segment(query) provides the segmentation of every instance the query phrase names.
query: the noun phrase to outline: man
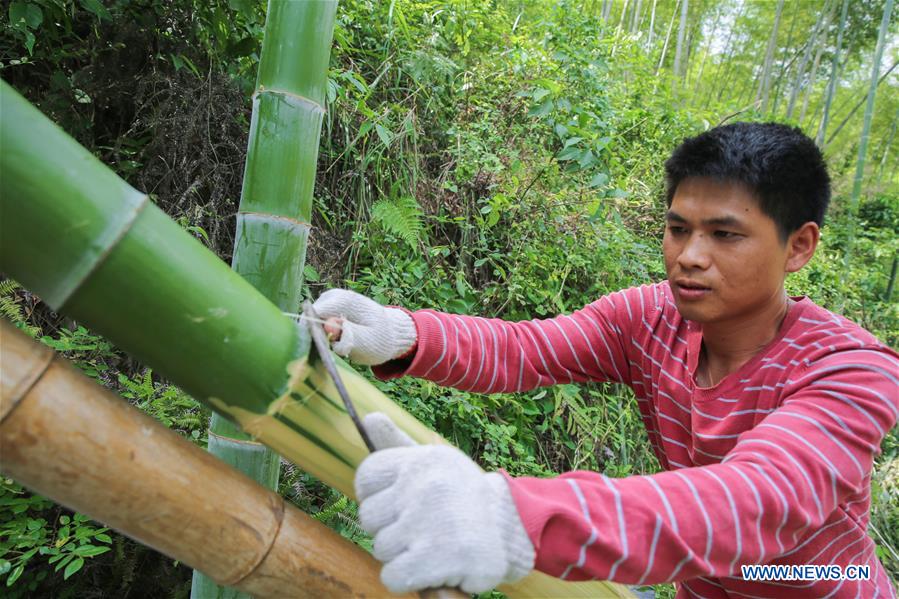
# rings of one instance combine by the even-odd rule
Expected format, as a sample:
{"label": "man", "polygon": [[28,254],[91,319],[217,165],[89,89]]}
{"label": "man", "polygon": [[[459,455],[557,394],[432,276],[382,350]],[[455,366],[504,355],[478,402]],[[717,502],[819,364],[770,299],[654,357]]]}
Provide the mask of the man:
{"label": "man", "polygon": [[[604,579],[633,585],[678,581],[678,597],[896,597],[867,532],[871,469],[882,439],[898,419],[899,357],[865,330],[805,299],[786,296],[784,277],[802,268],[814,255],[831,189],[821,152],[798,130],[781,125],[739,123],[720,127],[684,141],[666,163],[668,209],[663,245],[668,281],[607,295],[569,316],[515,323],[498,320],[383,307],[360,295],[340,290],[327,291],[314,305],[321,316],[340,317],[341,333],[334,350],[374,369],[378,377],[419,376],[441,384],[485,393],[514,392],[557,383],[612,381],[632,386],[652,445],[665,472],[615,479],[591,472],[571,472],[551,479],[513,478],[503,472],[485,474],[467,457],[453,448],[411,445],[389,420],[373,414],[365,421],[380,445],[395,447],[372,454],[358,469],[356,483],[362,525],[374,535],[374,555],[383,562],[382,580],[395,593],[448,584],[474,593],[523,576],[533,568],[567,580]],[[871,567],[868,580],[743,580],[741,564],[810,564]]]}

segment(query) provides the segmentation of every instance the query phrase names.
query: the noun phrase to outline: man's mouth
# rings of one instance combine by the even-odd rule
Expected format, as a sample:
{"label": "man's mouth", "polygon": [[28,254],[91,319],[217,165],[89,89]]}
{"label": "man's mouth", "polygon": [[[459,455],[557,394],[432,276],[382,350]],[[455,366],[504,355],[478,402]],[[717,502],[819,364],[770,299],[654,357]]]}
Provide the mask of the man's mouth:
{"label": "man's mouth", "polygon": [[683,299],[700,299],[712,290],[712,289],[698,282],[686,279],[679,279],[675,281],[675,289]]}

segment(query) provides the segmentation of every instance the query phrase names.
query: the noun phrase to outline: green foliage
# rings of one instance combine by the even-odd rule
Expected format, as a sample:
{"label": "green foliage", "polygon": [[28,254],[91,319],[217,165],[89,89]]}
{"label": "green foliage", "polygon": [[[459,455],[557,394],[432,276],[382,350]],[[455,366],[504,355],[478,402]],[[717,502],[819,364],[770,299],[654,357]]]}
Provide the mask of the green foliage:
{"label": "green foliage", "polygon": [[154,382],[152,370],[146,369],[142,375],[131,378],[122,373],[118,374],[118,381],[121,386],[119,393],[137,407],[168,427],[180,432],[202,446],[206,445],[206,433],[209,415],[209,411],[175,386],[159,382]]}
{"label": "green foliage", "polygon": [[387,233],[395,235],[414,249],[421,238],[423,230],[422,213],[415,199],[407,196],[393,200],[379,200],[373,204],[371,209],[373,221],[379,223]]}
{"label": "green foliage", "polygon": [[34,337],[39,334],[39,328],[29,323],[22,305],[22,299],[18,296],[18,292],[22,289],[18,283],[10,279],[0,280],[0,313],[10,321],[14,323],[29,336]]}
{"label": "green foliage", "polygon": [[823,227],[821,244],[811,262],[802,270],[788,278],[788,291],[798,295],[808,295],[818,303],[840,312],[866,328],[893,347],[899,344],[899,304],[886,298],[894,258],[899,254],[899,239],[895,234],[899,220],[899,196],[882,194],[868,199],[861,204],[859,212],[860,224],[856,236],[853,253],[854,257],[846,271],[843,266],[843,254],[848,230],[846,213],[834,209],[830,222]]}
{"label": "green foliage", "polygon": [[103,375],[110,369],[110,362],[117,358],[110,343],[98,336],[91,333],[85,328],[79,325],[73,330],[66,328],[60,328],[57,337],[47,336],[40,337],[40,341],[71,360],[86,374],[95,379],[104,380]]}
{"label": "green foliage", "polygon": [[64,582],[85,566],[86,561],[110,551],[112,540],[107,528],[100,528],[91,524],[88,517],[79,513],[72,515],[64,514],[49,501],[39,496],[31,494],[12,480],[0,477],[0,581],[5,579],[6,597],[24,597],[35,592],[48,576],[60,576]]}
{"label": "green foliage", "polygon": [[879,461],[872,478],[872,504],[869,528],[871,535],[877,543],[877,554],[889,573],[897,580],[899,572],[899,432],[894,428],[883,443],[884,453]]}

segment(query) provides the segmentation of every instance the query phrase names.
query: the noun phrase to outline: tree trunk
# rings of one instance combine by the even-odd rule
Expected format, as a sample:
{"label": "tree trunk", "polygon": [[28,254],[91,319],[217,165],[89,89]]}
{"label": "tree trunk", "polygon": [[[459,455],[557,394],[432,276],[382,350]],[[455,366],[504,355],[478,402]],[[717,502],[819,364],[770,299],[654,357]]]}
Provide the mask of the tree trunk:
{"label": "tree trunk", "polygon": [[[866,102],[867,94],[859,99],[852,109],[831,134],[825,143],[830,144],[836,136],[849,121],[863,104]],[[899,61],[895,61],[891,66],[884,74],[880,76],[876,83],[876,87],[889,76],[899,65]]]}
{"label": "tree trunk", "polygon": [[893,0],[886,0],[872,64],[872,68],[862,131],[859,144],[859,149],[849,209],[849,226],[844,257],[844,267],[841,274],[841,282],[845,282],[846,275],[848,271],[854,246],[857,215],[864,171],[867,148],[874,108],[876,93],[880,77],[880,66],[886,39],[888,33]]}
{"label": "tree trunk", "polygon": [[665,39],[660,57],[660,59],[656,69],[655,75],[657,79],[663,64],[669,43],[671,33],[673,29],[674,22],[677,14],[677,8],[680,4],[681,1],[685,2],[688,0],[677,0],[674,11],[668,26]]}
{"label": "tree trunk", "polygon": [[732,66],[731,60],[735,51],[735,45],[732,43],[740,13],[738,12],[734,19],[733,24],[728,34],[725,44],[726,51],[724,59],[719,62],[713,80],[721,83],[720,87],[716,89],[714,86],[710,86],[705,99],[704,107],[707,108],[711,101],[714,91],[717,91],[717,99],[720,99],[725,87],[724,82],[730,77],[726,77],[722,81],[722,72],[726,64]]}
{"label": "tree trunk", "polygon": [[717,31],[723,11],[719,5],[712,27],[711,33],[707,47],[702,55],[698,72],[695,78],[693,89],[693,96],[696,97],[698,93],[702,80],[702,77],[707,58],[711,51],[711,46],[717,32]]}
{"label": "tree trunk", "polygon": [[636,4],[634,8],[634,11],[631,23],[630,32],[633,35],[637,33],[641,16],[642,6],[642,0],[636,0]]}
{"label": "tree trunk", "polygon": [[689,0],[681,0],[681,11],[676,50],[673,69],[674,71],[675,81],[683,76],[684,66],[682,63],[685,63],[684,56],[684,44],[687,27],[689,4]]}
{"label": "tree trunk", "polygon": [[654,27],[656,12],[657,0],[653,0],[650,19],[648,36],[647,43],[647,49],[651,52],[652,47],[654,31]]}
{"label": "tree trunk", "polygon": [[791,118],[800,89],[801,89],[804,75],[813,50],[815,49],[817,40],[819,33],[826,30],[829,23],[829,11],[825,5],[825,11],[820,14],[809,40],[806,45],[792,85],[786,115],[787,120]]}
{"label": "tree trunk", "polygon": [[770,79],[779,28],[783,8],[784,0],[778,0],[775,14],[773,28],[768,43],[758,90],[756,96],[756,102],[759,103],[761,113],[767,113],[770,88]]}
{"label": "tree trunk", "polygon": [[830,78],[824,104],[823,112],[816,138],[816,142],[819,147],[823,149],[826,135],[826,131],[830,115],[830,108],[835,92],[837,79],[840,71],[839,64],[840,55],[844,30],[847,19],[849,0],[843,0],[840,20],[838,28],[836,47],[832,60]]}
{"label": "tree trunk", "polygon": [[817,72],[820,64],[820,60],[824,50],[825,50],[825,44],[819,44],[815,55],[807,84],[799,117],[798,119],[801,124],[805,122],[809,102],[817,80]]}
{"label": "tree trunk", "polygon": [[796,21],[796,14],[801,4],[798,2],[794,2],[790,20],[790,25],[786,42],[784,46],[785,49],[774,87],[773,95],[774,99],[771,114],[777,113],[781,96],[782,85],[787,73],[796,59],[795,53],[788,59],[788,57],[791,52]]}
{"label": "tree trunk", "polygon": [[616,29],[619,33],[622,29],[625,22],[627,12],[629,5],[629,0],[624,0],[622,9]]}
{"label": "tree trunk", "polygon": [[[269,0],[251,122],[241,201],[238,213],[232,267],[283,312],[299,312],[307,240],[311,221],[312,201],[331,42],[337,2],[284,2]],[[277,490],[281,458],[217,413],[210,419],[208,451],[268,488]],[[191,594],[194,599],[249,597],[232,589],[221,588],[210,578],[195,569]]]}
{"label": "tree trunk", "polygon": [[898,108],[893,119],[889,135],[885,143],[884,149],[878,170],[878,185],[882,180],[883,174],[889,155],[899,122],[899,110]]}

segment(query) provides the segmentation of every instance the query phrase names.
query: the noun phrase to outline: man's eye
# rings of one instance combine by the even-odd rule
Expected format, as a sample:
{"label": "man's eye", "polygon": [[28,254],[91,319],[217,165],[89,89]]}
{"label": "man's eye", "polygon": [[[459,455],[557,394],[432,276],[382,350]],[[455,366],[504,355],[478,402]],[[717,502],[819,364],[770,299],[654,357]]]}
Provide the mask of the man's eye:
{"label": "man's eye", "polygon": [[679,226],[669,225],[668,228],[669,232],[676,235],[686,233],[686,229],[683,227]]}
{"label": "man's eye", "polygon": [[720,231],[715,231],[714,235],[718,238],[723,239],[735,239],[741,236],[737,233],[728,231],[718,230]]}

